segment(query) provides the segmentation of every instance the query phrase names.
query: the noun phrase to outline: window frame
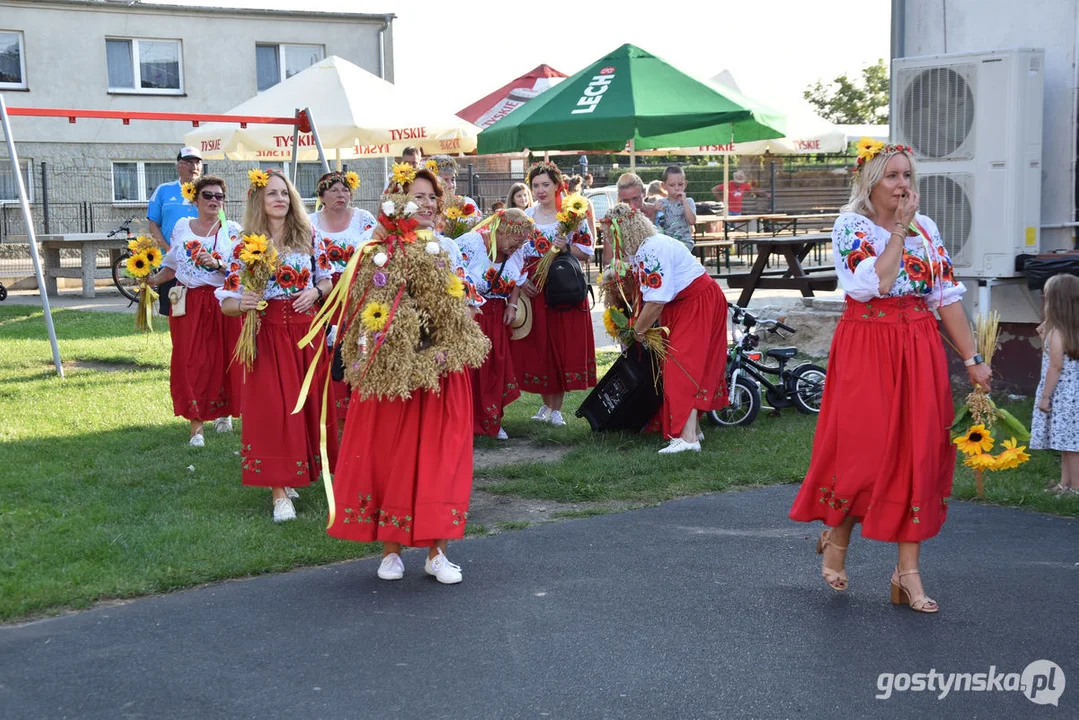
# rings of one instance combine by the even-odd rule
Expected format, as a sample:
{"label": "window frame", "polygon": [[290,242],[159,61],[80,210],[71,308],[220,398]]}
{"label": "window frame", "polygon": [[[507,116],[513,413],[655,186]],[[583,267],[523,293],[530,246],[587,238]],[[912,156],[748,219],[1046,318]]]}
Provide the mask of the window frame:
{"label": "window frame", "polygon": [[[118,159],[110,161],[110,185],[111,203],[116,206],[135,206],[148,204],[153,192],[147,192],[146,171],[146,164],[170,165],[175,173],[175,163],[167,160],[148,160]],[[136,164],[136,183],[138,199],[117,199],[115,194],[116,188],[115,168],[116,164]]]}
{"label": "window frame", "polygon": [[[326,48],[325,44],[310,43],[288,43],[256,42],[256,93],[264,92],[288,79],[287,74],[287,66],[285,48],[289,47],[310,48],[318,48],[321,52],[321,57],[318,63],[326,59]],[[279,79],[272,85],[264,90],[258,89],[258,58],[257,51],[259,47],[271,47],[275,48],[277,58]]]}
{"label": "window frame", "polygon": [[[258,169],[263,170],[276,169],[285,174],[291,182],[292,176],[291,160],[285,161],[258,161]],[[321,163],[318,161],[300,161],[299,166],[318,166],[320,170],[316,177],[311,196],[304,196],[301,188],[296,187],[297,192],[305,203],[309,203],[317,201],[318,197],[317,192],[317,178],[323,174],[321,171]]]}
{"label": "window frame", "polygon": [[21,83],[0,82],[0,90],[28,90],[28,86],[26,62],[25,35],[23,31],[17,30],[0,29],[0,33],[9,34],[17,36],[18,42],[20,66]]}
{"label": "window frame", "polygon": [[[20,172],[23,174],[24,184],[28,200],[31,205],[35,202],[34,181],[35,174],[33,170],[33,160],[23,158],[19,160]],[[21,202],[17,192],[10,198],[0,196],[0,207],[7,205],[17,205]],[[3,158],[0,162],[5,170],[10,170],[10,158]]]}
{"label": "window frame", "polygon": [[[116,87],[112,85],[108,70],[108,57],[106,51],[106,70],[107,92],[111,94],[128,94],[151,95],[180,96],[185,95],[185,80],[183,56],[183,44],[181,39],[171,38],[147,38],[112,36],[106,35],[105,40],[107,49],[108,41],[118,41],[131,43],[132,75],[135,88]],[[142,88],[141,63],[139,48],[139,42],[175,43],[177,50],[178,74],[178,85],[178,89]]]}

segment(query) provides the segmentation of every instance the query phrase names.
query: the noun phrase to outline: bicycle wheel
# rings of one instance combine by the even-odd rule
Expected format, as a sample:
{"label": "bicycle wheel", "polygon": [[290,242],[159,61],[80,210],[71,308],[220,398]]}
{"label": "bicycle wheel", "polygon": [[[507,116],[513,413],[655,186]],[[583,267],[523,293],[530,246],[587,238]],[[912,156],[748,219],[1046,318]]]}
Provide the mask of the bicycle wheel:
{"label": "bicycle wheel", "polygon": [[8,292],[5,286],[0,282],[0,302],[5,301],[8,295]]}
{"label": "bicycle wheel", "polygon": [[137,294],[134,289],[136,282],[133,278],[129,277],[125,272],[127,259],[130,257],[130,253],[123,253],[112,266],[112,278],[115,285],[121,294],[131,302],[137,302]]}
{"label": "bicycle wheel", "polygon": [[760,390],[753,381],[740,375],[735,386],[730,389],[730,404],[721,410],[708,412],[713,423],[724,426],[747,426],[753,423],[759,413],[761,406]]}
{"label": "bicycle wheel", "polygon": [[792,373],[791,382],[793,393],[794,402],[798,410],[805,414],[819,414],[823,395],[826,372],[824,368],[813,364],[806,363],[798,366]]}

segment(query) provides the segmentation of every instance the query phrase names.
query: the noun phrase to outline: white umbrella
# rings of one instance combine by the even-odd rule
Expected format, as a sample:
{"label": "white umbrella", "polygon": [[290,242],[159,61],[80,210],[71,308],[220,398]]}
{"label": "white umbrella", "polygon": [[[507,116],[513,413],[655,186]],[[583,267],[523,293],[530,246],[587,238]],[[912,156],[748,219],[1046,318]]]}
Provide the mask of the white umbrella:
{"label": "white umbrella", "polygon": [[[321,144],[328,152],[335,151],[337,159],[398,157],[406,146],[417,146],[426,154],[474,152],[479,128],[449,112],[430,112],[398,87],[337,56],[331,56],[227,111],[227,114],[255,116],[292,116],[297,108],[309,108]],[[293,132],[279,126],[250,125],[245,128],[226,123],[208,123],[185,134],[184,143],[199,149],[204,159],[284,161],[292,159]],[[300,133],[298,162],[320,160],[315,137],[310,133]]]}

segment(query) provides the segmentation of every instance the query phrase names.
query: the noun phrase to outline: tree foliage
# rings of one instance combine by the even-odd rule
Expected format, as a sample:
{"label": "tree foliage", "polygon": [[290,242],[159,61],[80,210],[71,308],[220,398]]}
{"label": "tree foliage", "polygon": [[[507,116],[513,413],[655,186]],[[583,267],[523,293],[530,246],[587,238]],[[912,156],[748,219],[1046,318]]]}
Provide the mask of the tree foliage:
{"label": "tree foliage", "polygon": [[875,63],[862,69],[860,79],[852,79],[846,74],[842,74],[826,85],[819,80],[804,91],[803,96],[817,111],[820,116],[836,124],[885,124],[889,122],[889,103],[890,81],[888,69],[882,58]]}

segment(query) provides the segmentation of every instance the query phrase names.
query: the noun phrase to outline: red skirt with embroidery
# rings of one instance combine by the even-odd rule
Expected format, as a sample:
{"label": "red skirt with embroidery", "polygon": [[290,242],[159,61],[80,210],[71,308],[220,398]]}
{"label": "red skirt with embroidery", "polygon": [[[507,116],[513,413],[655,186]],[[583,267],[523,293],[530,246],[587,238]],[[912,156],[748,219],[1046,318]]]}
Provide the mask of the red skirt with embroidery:
{"label": "red skirt with embroidery", "polygon": [[[294,312],[291,300],[269,300],[265,311],[260,311],[261,325],[256,342],[256,357],[244,380],[242,394],[244,413],[241,438],[242,480],[244,485],[268,487],[304,487],[318,480],[321,469],[320,440],[320,421],[322,390],[330,366],[324,351],[302,411],[292,415],[307,370],[315,355],[316,343],[326,341],[322,334],[306,347],[300,349],[297,344],[308,333],[315,310],[304,313]],[[336,414],[332,403],[328,403],[325,425],[331,472],[337,456]]]}
{"label": "red skirt with embroidery", "polygon": [[223,417],[240,416],[243,369],[231,363],[232,353],[240,333],[241,318],[224,316],[211,286],[203,286],[196,288],[188,288],[186,295],[186,311],[183,316],[169,316],[169,327],[172,343],[170,371],[170,388],[175,415],[189,420],[208,421]]}
{"label": "red skirt with embroidery", "polygon": [[[594,387],[596,383],[595,343],[591,317],[586,298],[578,308],[570,310],[553,310],[547,307],[542,292],[530,300],[534,323],[530,332],[526,337],[510,342],[511,352],[519,386],[522,391],[541,394],[553,394]],[[527,273],[532,274],[538,261],[534,259],[526,266]]]}
{"label": "red skirt with embroidery", "polygon": [[819,520],[834,527],[850,516],[862,520],[862,537],[889,542],[917,542],[937,535],[947,516],[947,498],[951,493],[956,451],[948,430],[953,418],[953,402],[946,360],[936,318],[920,298],[905,296],[862,303],[849,299],[832,341],[827,377],[809,470],[791,509],[790,517],[797,521]]}
{"label": "red skirt with embroidery", "polygon": [[670,330],[668,354],[663,364],[663,403],[660,413],[662,433],[668,438],[679,436],[693,409],[703,412],[722,409],[729,401],[725,377],[727,350],[727,301],[722,290],[706,273],[697,278],[663,307],[660,324]]}
{"label": "red skirt with embroidery", "polygon": [[503,321],[506,305],[506,299],[488,296],[476,320],[491,342],[492,348],[481,367],[470,371],[474,411],[474,433],[478,435],[496,436],[501,425],[505,407],[520,397],[520,390],[516,382],[513,361],[510,352],[509,328]]}
{"label": "red skirt with embroidery", "polygon": [[432,546],[436,540],[460,538],[464,535],[473,477],[473,411],[469,373],[461,371],[442,377],[440,391],[417,390],[409,400],[366,398],[354,393],[343,433],[341,456],[333,482],[337,517],[327,533],[337,538],[361,542],[383,541],[422,547]]}

